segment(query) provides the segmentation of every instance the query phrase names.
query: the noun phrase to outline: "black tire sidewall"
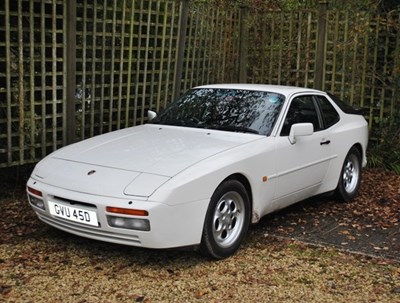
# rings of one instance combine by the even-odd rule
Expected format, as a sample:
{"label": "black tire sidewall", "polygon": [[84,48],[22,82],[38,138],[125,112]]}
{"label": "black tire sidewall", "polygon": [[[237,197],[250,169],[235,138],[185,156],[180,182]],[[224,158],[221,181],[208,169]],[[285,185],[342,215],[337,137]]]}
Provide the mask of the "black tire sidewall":
{"label": "black tire sidewall", "polygon": [[[352,200],[357,194],[360,186],[361,180],[361,157],[360,153],[358,149],[354,147],[352,147],[346,156],[342,166],[336,191],[338,198],[346,202]],[[348,158],[352,156],[352,155],[356,156],[359,173],[356,187],[353,191],[349,193],[344,187],[343,180],[343,176],[345,168],[345,166],[348,160]]]}
{"label": "black tire sidewall", "polygon": [[[222,259],[230,256],[236,252],[247,232],[250,221],[250,203],[248,194],[242,183],[233,179],[231,180],[227,180],[220,184],[215,191],[210,200],[206,215],[203,229],[202,240],[200,246],[200,250],[202,254],[215,259]],[[219,201],[224,194],[231,191],[234,191],[241,195],[244,203],[244,213],[245,211],[243,227],[237,239],[230,247],[222,247],[218,245],[213,235],[213,218],[216,206]]]}

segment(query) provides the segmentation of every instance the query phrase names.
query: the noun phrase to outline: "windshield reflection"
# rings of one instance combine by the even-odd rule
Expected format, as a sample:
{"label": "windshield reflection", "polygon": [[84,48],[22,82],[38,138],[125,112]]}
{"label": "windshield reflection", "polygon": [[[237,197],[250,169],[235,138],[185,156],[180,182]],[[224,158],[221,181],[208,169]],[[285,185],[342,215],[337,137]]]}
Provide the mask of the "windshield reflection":
{"label": "windshield reflection", "polygon": [[247,132],[269,136],[273,128],[284,101],[284,96],[276,93],[257,91],[233,89],[198,88],[190,90],[179,99],[168,107],[159,115],[150,122],[152,123],[191,127],[205,128],[241,132]]}

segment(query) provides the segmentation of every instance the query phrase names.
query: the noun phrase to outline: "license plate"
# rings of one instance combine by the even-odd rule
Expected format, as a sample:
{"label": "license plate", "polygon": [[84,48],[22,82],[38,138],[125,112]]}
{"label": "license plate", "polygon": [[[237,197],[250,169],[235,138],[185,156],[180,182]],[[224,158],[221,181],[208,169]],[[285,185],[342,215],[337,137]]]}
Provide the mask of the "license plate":
{"label": "license plate", "polygon": [[54,202],[48,201],[49,209],[51,215],[72,221],[85,224],[94,226],[98,226],[97,215],[95,211],[91,211],[79,208],[68,206]]}

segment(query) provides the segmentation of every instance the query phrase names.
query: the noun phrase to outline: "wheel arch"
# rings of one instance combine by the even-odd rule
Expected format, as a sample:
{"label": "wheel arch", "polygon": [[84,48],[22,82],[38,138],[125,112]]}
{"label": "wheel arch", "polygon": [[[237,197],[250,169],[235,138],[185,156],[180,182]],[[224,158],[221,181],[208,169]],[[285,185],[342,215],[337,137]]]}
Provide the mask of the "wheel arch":
{"label": "wheel arch", "polygon": [[[217,187],[210,201],[209,207],[204,221],[201,241],[198,248],[201,254],[208,257],[219,260],[228,257],[236,252],[240,246],[247,232],[249,224],[251,224],[252,202],[253,198],[250,181],[242,174],[238,173],[234,173],[222,180]],[[211,222],[209,218],[214,218],[213,221],[215,220],[215,210],[218,204],[227,192],[226,186],[232,190],[233,186],[241,192],[245,191],[247,193],[248,203],[244,203],[243,207],[249,209],[249,213],[245,212],[238,212],[242,218],[243,226],[237,231],[233,231],[234,239],[229,240],[228,247],[221,246],[221,243],[225,241],[224,237],[228,234],[228,240],[231,236],[227,232],[223,237],[222,235],[223,240],[215,238],[217,237],[213,231],[215,228],[215,222]],[[218,199],[214,199],[214,194],[217,193],[216,198]],[[226,219],[222,218],[223,222]],[[239,202],[236,200],[235,204]],[[225,188],[221,188],[225,185]],[[235,224],[231,226],[235,226],[237,225]],[[225,229],[228,227],[222,227]],[[236,229],[235,227],[231,229]]]}
{"label": "wheel arch", "polygon": [[221,183],[225,182],[227,180],[236,180],[240,182],[245,188],[249,198],[250,206],[250,210],[252,214],[253,210],[253,196],[252,189],[251,185],[249,181],[244,175],[239,173],[234,173],[236,174],[233,174],[224,179]]}
{"label": "wheel arch", "polygon": [[353,147],[357,149],[361,157],[361,164],[365,162],[364,161],[365,154],[362,146],[361,143],[357,143],[353,145],[349,150],[350,151]]}
{"label": "wheel arch", "polygon": [[[337,199],[341,200],[346,202],[352,200],[358,193],[361,180],[362,163],[364,155],[363,150],[361,144],[357,143],[352,145],[347,154],[343,163],[335,191],[335,195]],[[349,158],[350,154],[356,156],[359,167],[355,169],[353,169],[354,162]],[[347,166],[348,162],[351,166]],[[354,185],[353,186],[354,180],[356,180]],[[356,175],[357,179],[354,179]]]}

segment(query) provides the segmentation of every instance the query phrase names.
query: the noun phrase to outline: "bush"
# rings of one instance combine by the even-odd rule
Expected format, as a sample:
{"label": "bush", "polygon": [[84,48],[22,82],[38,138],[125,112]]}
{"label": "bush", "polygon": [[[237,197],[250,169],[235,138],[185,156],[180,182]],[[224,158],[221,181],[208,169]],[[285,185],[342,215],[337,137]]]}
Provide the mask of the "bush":
{"label": "bush", "polygon": [[369,167],[382,168],[393,171],[400,176],[400,111],[398,111],[391,116],[382,120],[379,127],[372,128],[370,146],[368,150],[368,163]]}

